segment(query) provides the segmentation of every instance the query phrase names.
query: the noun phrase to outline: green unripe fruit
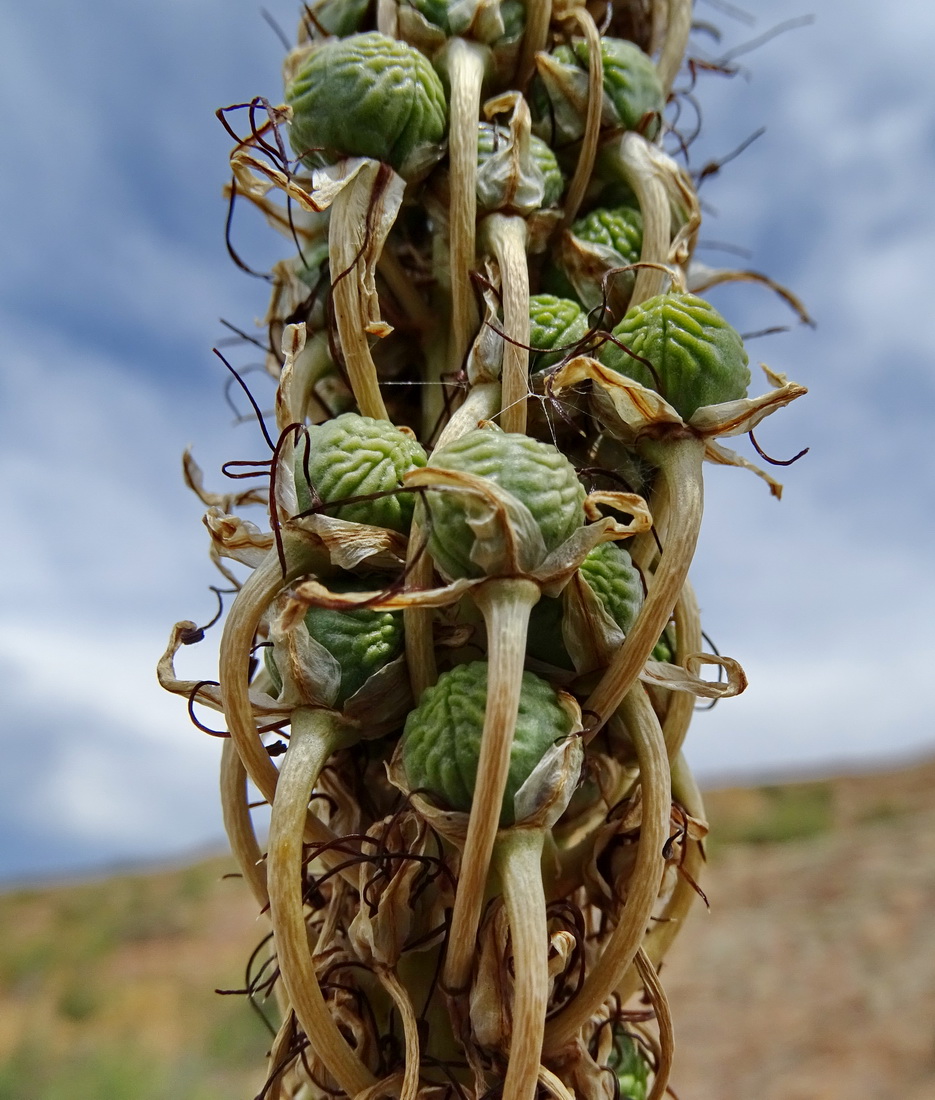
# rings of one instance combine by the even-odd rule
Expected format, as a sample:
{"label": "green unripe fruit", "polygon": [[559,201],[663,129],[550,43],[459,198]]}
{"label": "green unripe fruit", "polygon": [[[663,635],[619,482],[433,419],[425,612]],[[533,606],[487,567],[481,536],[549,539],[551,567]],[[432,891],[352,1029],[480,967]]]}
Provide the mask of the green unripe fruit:
{"label": "green unripe fruit", "polygon": [[447,123],[447,107],[441,81],[428,60],[415,48],[374,31],[324,42],[313,50],[286,89],[286,102],[294,109],[289,138],[294,150],[310,168],[327,164],[348,156],[364,156],[383,161],[405,176],[422,168],[431,160],[431,148],[443,140]]}
{"label": "green unripe fruit", "polygon": [[572,348],[584,338],[589,328],[587,316],[578,302],[548,294],[530,296],[530,329],[529,344],[532,349],[559,349],[552,354],[544,350],[533,350],[534,360],[531,367],[535,371],[544,370],[554,365],[571,352]]}
{"label": "green unripe fruit", "polygon": [[[541,208],[553,207],[560,201],[564,187],[564,179],[553,151],[546,143],[534,135],[529,136],[529,150],[530,168],[540,178],[542,189]],[[509,131],[505,128],[482,122],[478,128],[478,167],[481,171],[485,163],[509,142]],[[478,192],[478,199],[487,210],[507,204],[510,197],[503,189],[503,193],[494,196]]]}
{"label": "green unripe fruit", "polygon": [[[547,554],[556,549],[584,523],[584,491],[571,464],[556,448],[520,433],[505,433],[492,429],[475,429],[433,453],[431,463],[434,468],[462,472],[489,479],[525,505],[538,525]],[[464,494],[456,491],[431,491],[425,495],[430,522],[429,550],[438,565],[451,577],[481,577],[484,572],[470,557],[476,537],[466,518]]]}
{"label": "green unripe fruit", "polygon": [[[426,793],[446,809],[468,812],[472,807],[486,706],[488,666],[485,661],[457,666],[440,676],[436,684],[424,692],[418,705],[408,716],[402,737],[402,760],[410,789]],[[511,752],[508,779],[500,816],[500,827],[511,825],[514,819],[513,798],[554,741],[571,733],[572,719],[559,702],[557,694],[547,682],[531,673],[523,673],[519,709]]]}
{"label": "green unripe fruit", "polygon": [[344,520],[389,528],[406,534],[411,524],[414,505],[412,494],[399,492],[404,474],[427,463],[425,452],[418,442],[388,421],[378,420],[349,412],[308,429],[308,458],[303,440],[296,445],[295,474],[299,512],[309,511],[315,503],[311,488],[324,503],[338,502],[346,498],[376,493],[390,494],[374,500],[341,505],[327,510],[328,514]]}
{"label": "green unripe fruit", "polygon": [[642,214],[638,208],[630,206],[621,206],[613,209],[597,208],[571,225],[571,232],[576,238],[587,243],[602,245],[611,249],[619,255],[621,266],[638,262],[642,251],[643,223]]}
{"label": "green unripe fruit", "polygon": [[[643,591],[641,578],[627,551],[616,543],[601,543],[589,553],[579,568],[579,574],[592,590],[603,609],[624,634],[629,631],[642,605]],[[561,631],[562,599],[543,598],[532,609],[528,634],[528,652],[532,657],[564,669],[573,670],[574,664],[566,649]]]}
{"label": "green unripe fruit", "polygon": [[605,365],[658,392],[687,420],[701,407],[744,398],[750,382],[747,354],[739,335],[717,311],[704,300],[690,293],[670,292],[653,297],[630,309],[613,332],[614,337],[652,365],[652,370],[617,346],[607,342],[599,357]]}
{"label": "green unripe fruit", "polygon": [[625,634],[630,629],[643,602],[643,588],[641,578],[627,550],[613,542],[599,544],[589,553],[580,566],[580,574],[594,592],[606,612]]}
{"label": "green unripe fruit", "polygon": [[[603,127],[640,131],[648,140],[654,140],[660,131],[665,96],[653,61],[632,42],[603,36],[601,40],[603,97],[601,123]],[[584,131],[588,89],[589,48],[586,40],[578,39],[571,45],[560,45],[549,55],[540,55],[539,66],[540,75],[530,90],[530,103],[536,131],[547,137],[551,134],[562,144],[579,139]]]}
{"label": "green unripe fruit", "polygon": [[[635,130],[642,125],[644,136],[653,141],[661,128],[661,118],[665,105],[665,98],[654,62],[635,44],[622,39],[602,37],[601,46],[603,69],[603,89],[624,129]],[[589,49],[586,41],[582,39],[574,42],[574,55],[582,65],[587,66],[589,59]],[[646,122],[646,116],[654,116]]]}
{"label": "green unripe fruit", "polygon": [[[340,611],[322,607],[311,607],[305,616],[305,624],[311,637],[331,653],[341,668],[341,684],[335,703],[340,705],[361,688],[373,674],[400,655],[403,645],[403,613],[370,608],[348,611]],[[336,592],[367,591],[370,587],[363,582],[331,584],[331,590]]]}

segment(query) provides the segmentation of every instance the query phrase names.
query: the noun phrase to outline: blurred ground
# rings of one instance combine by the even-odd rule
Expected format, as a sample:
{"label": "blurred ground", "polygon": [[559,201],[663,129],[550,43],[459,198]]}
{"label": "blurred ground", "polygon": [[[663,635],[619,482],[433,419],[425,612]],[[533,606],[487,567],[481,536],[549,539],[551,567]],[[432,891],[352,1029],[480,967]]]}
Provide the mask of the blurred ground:
{"label": "blurred ground", "polygon": [[[673,1087],[680,1100],[849,1100],[860,1097],[932,1100],[935,1090],[935,761],[896,772],[798,784],[714,792],[707,799],[713,837],[705,886],[712,912],[699,905],[661,973],[674,1010],[678,1044]],[[248,956],[265,932],[240,881],[222,877],[232,868],[227,860],[211,860],[187,868],[56,887],[22,889],[0,896],[0,1100],[250,1100],[259,1090],[268,1034],[238,996],[218,997],[214,987],[240,988]]]}
{"label": "blurred ground", "polygon": [[837,1100],[867,1097],[932,1100],[935,1090],[935,762],[912,769],[792,787],[718,792],[707,799],[713,837],[710,871],[704,883],[712,912],[695,911],[661,974],[675,1013],[678,1046],[673,1085],[680,1100]]}

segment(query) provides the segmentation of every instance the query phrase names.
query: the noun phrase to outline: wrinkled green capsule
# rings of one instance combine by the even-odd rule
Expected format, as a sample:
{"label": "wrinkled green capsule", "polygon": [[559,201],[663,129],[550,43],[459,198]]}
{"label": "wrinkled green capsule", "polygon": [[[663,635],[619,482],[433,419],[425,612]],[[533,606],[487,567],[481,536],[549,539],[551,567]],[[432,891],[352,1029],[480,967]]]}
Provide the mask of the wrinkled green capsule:
{"label": "wrinkled green capsule", "polygon": [[[522,213],[531,212],[535,209],[554,207],[560,201],[564,187],[564,178],[553,152],[546,143],[534,135],[530,135],[528,154],[520,168],[526,178],[520,181],[520,186],[511,178],[497,179],[484,170],[493,156],[509,146],[510,134],[508,128],[481,122],[478,128],[478,175],[477,196],[480,207],[486,210],[497,209],[507,204],[516,205],[518,196]],[[537,201],[528,212],[522,198],[524,186],[535,188]]]}
{"label": "wrinkled green capsule", "polygon": [[629,302],[636,276],[635,270],[617,270],[637,263],[640,259],[643,241],[643,218],[637,206],[622,206],[614,208],[597,208],[575,222],[562,240],[558,261],[580,300],[591,308],[606,304],[618,318]]}
{"label": "wrinkled green capsule", "polygon": [[[340,706],[357,691],[378,671],[401,654],[403,646],[403,613],[370,608],[342,611],[321,607],[310,607],[304,620],[310,636],[331,653],[341,668],[341,685],[335,703]],[[375,586],[362,581],[328,584],[333,592],[369,591]]]}
{"label": "wrinkled green capsule", "polygon": [[[641,578],[627,550],[615,543],[601,543],[589,553],[579,568],[579,573],[594,593],[604,610],[625,635],[629,631],[643,602],[643,590]],[[527,649],[531,657],[571,671],[574,664],[565,646],[561,629],[562,599],[543,598],[532,609],[528,633]]]}
{"label": "wrinkled green capsule", "polygon": [[[653,141],[658,134],[665,103],[665,98],[653,60],[633,43],[622,39],[601,37],[604,93],[614,110],[620,125],[627,130],[635,130],[642,125],[644,136]],[[585,67],[589,61],[589,51],[587,42],[581,38],[573,43],[575,57]]]}
{"label": "wrinkled green capsule", "polygon": [[[531,370],[536,371],[544,370],[561,361],[585,336],[589,329],[587,314],[576,301],[547,294],[530,296],[530,332],[529,343],[534,357],[531,363]],[[538,349],[559,349],[552,353]]]}
{"label": "wrinkled green capsule", "polygon": [[[480,661],[458,666],[440,676],[436,684],[424,692],[417,707],[408,715],[402,737],[402,761],[410,788],[426,794],[444,808],[465,812],[471,809],[476,780],[486,704],[488,663]],[[501,810],[500,825],[506,827],[514,822],[513,798],[554,741],[570,734],[572,723],[569,713],[560,705],[556,691],[543,679],[529,672],[522,675],[519,709],[511,752],[508,779]]]}
{"label": "wrinkled green capsule", "polygon": [[652,366],[652,370],[612,343],[606,343],[599,357],[605,365],[660,393],[687,421],[699,407],[745,398],[750,381],[748,358],[740,336],[710,304],[693,294],[671,291],[651,298],[630,309],[613,332],[613,336]]}
{"label": "wrinkled green capsule", "polygon": [[308,449],[302,439],[296,444],[295,473],[298,507],[300,512],[308,511],[315,503],[313,491],[323,503],[334,503],[347,498],[377,493],[388,494],[373,500],[341,505],[326,510],[326,514],[348,521],[374,525],[406,533],[411,525],[414,503],[412,494],[396,492],[402,487],[403,474],[426,463],[425,451],[414,438],[396,428],[392,423],[348,412],[328,421],[308,428]]}
{"label": "wrinkled green capsule", "polygon": [[348,156],[364,156],[386,162],[405,177],[421,171],[438,156],[447,125],[447,107],[441,81],[428,60],[415,48],[374,31],[326,41],[314,48],[286,89],[286,100],[293,110],[289,139],[297,155],[310,167],[325,165]]}
{"label": "wrinkled green capsule", "polygon": [[642,247],[643,225],[642,215],[638,207],[624,205],[612,209],[604,208],[596,209],[573,223],[570,230],[573,236],[588,244],[600,245],[612,249],[620,258],[620,266],[639,262]]}
{"label": "wrinkled green capsule", "polygon": [[[641,131],[648,140],[655,140],[661,127],[665,96],[653,61],[634,42],[603,36],[601,43],[604,100],[601,125]],[[587,97],[588,43],[583,39],[576,39],[572,45],[560,45],[540,64],[541,81],[536,81],[533,88],[531,105],[538,128],[557,127],[557,137],[563,140],[575,140],[583,134]]]}
{"label": "wrinkled green capsule", "polygon": [[[378,671],[401,654],[403,646],[403,613],[367,608],[344,611],[321,607],[311,607],[305,615],[304,622],[310,636],[334,657],[341,671],[340,689],[333,705],[340,706],[355,693]],[[273,684],[275,697],[280,695],[283,686],[282,675],[277,665],[272,647],[266,646],[264,650],[264,662]],[[327,582],[330,590],[337,593],[371,590],[376,586],[360,579]]]}
{"label": "wrinkled green capsule", "polygon": [[[572,465],[555,447],[520,433],[506,433],[493,429],[475,429],[433,453],[431,467],[462,472],[489,479],[523,503],[538,525],[547,553],[557,548],[583,524],[585,492]],[[438,565],[451,577],[481,577],[483,572],[470,556],[476,537],[465,516],[464,494],[454,491],[430,492],[425,495],[430,521],[429,550]]]}

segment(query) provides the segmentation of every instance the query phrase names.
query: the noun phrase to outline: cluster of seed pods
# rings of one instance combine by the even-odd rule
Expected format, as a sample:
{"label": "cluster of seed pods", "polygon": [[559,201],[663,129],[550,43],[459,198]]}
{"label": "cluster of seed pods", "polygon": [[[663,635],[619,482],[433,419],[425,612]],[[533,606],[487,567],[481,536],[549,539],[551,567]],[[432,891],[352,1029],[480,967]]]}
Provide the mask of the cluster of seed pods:
{"label": "cluster of seed pods", "polygon": [[[738,333],[698,292],[724,276],[693,264],[700,205],[665,118],[692,24],[690,1],[322,0],[303,9],[298,44],[286,58],[284,105],[255,100],[240,112],[230,195],[256,205],[288,244],[272,275],[266,367],[277,387],[264,482],[233,494],[210,493],[190,456],[186,476],[206,504],[212,557],[236,590],[224,622],[216,683],[178,679],[174,655],[204,632],[180,622],[159,667],[163,686],[224,714],[222,806],[234,853],[273,934],[249,987],[277,1013],[263,1098],[484,1096],[656,1100],[665,1093],[673,1051],[671,1017],[656,970],[696,896],[706,828],[701,800],[681,751],[696,701],[737,694],[745,683],[736,661],[705,653],[697,606],[687,576],[702,519],[702,461],[752,467],[717,438],[743,434],[805,390],[768,371],[766,394],[750,398],[748,357]],[[254,811],[269,804],[268,836],[260,837]],[[248,506],[267,508],[268,524],[250,522]]]}

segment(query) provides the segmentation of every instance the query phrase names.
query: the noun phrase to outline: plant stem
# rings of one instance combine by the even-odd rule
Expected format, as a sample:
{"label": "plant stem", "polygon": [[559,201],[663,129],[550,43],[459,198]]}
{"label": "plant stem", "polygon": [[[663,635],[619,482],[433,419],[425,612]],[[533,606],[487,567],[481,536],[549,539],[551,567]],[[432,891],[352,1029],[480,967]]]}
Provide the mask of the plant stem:
{"label": "plant stem", "polygon": [[636,684],[627,696],[614,723],[624,722],[626,728],[613,731],[620,737],[628,735],[635,749],[639,765],[642,800],[642,814],[635,866],[627,887],[627,898],[617,925],[578,993],[546,1026],[545,1049],[553,1054],[570,1043],[622,980],[641,944],[660,890],[665,864],[663,849],[668,838],[671,803],[669,766],[659,722],[642,685]]}
{"label": "plant stem", "polygon": [[253,826],[246,795],[247,775],[242,762],[231,739],[226,738],[222,748],[220,783],[223,821],[232,851],[261,911],[268,905],[268,895],[263,857]]}
{"label": "plant stem", "polygon": [[[700,842],[685,838],[686,850],[681,867],[688,875],[680,874],[670,898],[646,938],[643,948],[649,961],[657,968],[684,924],[685,920],[698,895],[693,883],[697,883],[703,870],[704,858]],[[704,808],[700,792],[683,756],[679,754],[672,764],[672,797],[693,817],[704,820]],[[616,991],[624,1004],[641,986],[639,975],[632,969],[624,978]]]}
{"label": "plant stem", "polygon": [[456,36],[450,40],[445,58],[451,86],[449,140],[450,171],[449,176],[450,200],[449,215],[452,328],[448,367],[455,374],[462,366],[478,323],[470,277],[475,262],[478,117],[487,50]]}
{"label": "plant stem", "polygon": [[316,1054],[343,1091],[353,1096],[377,1081],[348,1043],[330,1013],[322,995],[309,945],[304,909],[303,835],[312,791],[324,764],[333,752],[347,743],[347,730],[336,723],[333,714],[304,706],[293,711],[289,746],[282,764],[271,812],[268,853],[268,880],[270,908],[280,969],[294,1012]]}
{"label": "plant stem", "polygon": [[329,261],[331,274],[334,316],[349,381],[361,414],[377,419],[389,419],[380,390],[366,330],[366,313],[361,296],[361,255],[365,248],[369,209],[372,197],[372,182],[369,173],[362,173],[337,194],[332,205],[329,235]]}
{"label": "plant stem", "polygon": [[697,541],[703,510],[702,462],[704,453],[704,442],[695,436],[687,435],[644,447],[658,466],[670,498],[672,522],[645,601],[623,644],[582,709],[588,717],[588,736],[592,737],[618,708],[635,682],[669,620],[684,585]]}
{"label": "plant stem", "polygon": [[503,1090],[504,1100],[535,1100],[548,998],[548,933],[541,865],[545,829],[512,828],[502,832],[496,843],[494,858],[503,887],[512,943],[514,978],[511,1043]]}
{"label": "plant stem", "polygon": [[489,214],[482,224],[485,241],[493,253],[499,267],[504,330],[510,339],[504,341],[501,377],[503,390],[500,423],[504,431],[522,433],[526,430],[527,413],[526,404],[529,393],[528,374],[530,317],[529,312],[529,278],[526,248],[527,232],[525,220],[518,215]]}
{"label": "plant stem", "polygon": [[475,942],[485,886],[507,782],[511,751],[519,705],[529,613],[541,594],[537,584],[524,578],[493,579],[474,592],[474,599],[484,616],[487,629],[488,651],[487,698],[473,802],[461,862],[443,978],[444,987],[454,994],[467,988],[475,955]]}
{"label": "plant stem", "polygon": [[635,967],[643,983],[646,995],[654,1011],[659,1032],[660,1046],[652,1087],[645,1100],[662,1100],[666,1092],[672,1065],[674,1049],[674,1031],[671,1013],[667,997],[653,965],[642,947],[635,956]]}

